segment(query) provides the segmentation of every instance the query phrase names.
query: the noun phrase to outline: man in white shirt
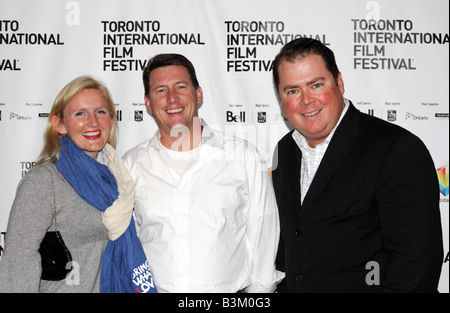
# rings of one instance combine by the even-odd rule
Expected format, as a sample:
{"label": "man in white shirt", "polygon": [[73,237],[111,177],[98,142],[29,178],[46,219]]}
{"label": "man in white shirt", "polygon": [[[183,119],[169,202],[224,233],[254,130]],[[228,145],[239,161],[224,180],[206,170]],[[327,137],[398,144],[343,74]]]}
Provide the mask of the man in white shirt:
{"label": "man in white shirt", "polygon": [[159,292],[236,292],[244,290],[248,292],[273,292],[284,274],[274,269],[279,237],[279,221],[275,197],[270,177],[254,147],[247,142],[210,129],[198,116],[198,106],[203,100],[202,90],[198,82],[193,65],[184,56],[176,54],[162,54],[150,59],[143,73],[146,107],[155,118],[159,129],[153,137],[124,154],[124,161],[136,183],[136,221],[140,230],[139,235],[144,247]]}

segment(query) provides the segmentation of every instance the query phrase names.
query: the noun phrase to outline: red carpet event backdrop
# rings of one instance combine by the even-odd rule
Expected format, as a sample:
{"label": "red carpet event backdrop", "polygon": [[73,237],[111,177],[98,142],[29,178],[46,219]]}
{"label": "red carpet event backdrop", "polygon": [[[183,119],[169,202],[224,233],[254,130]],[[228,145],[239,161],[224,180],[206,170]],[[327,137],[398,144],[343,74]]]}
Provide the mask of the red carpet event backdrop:
{"label": "red carpet event backdrop", "polygon": [[402,126],[416,134],[425,142],[433,157],[439,179],[445,255],[439,290],[444,293],[449,291],[449,57],[449,2],[445,0],[325,0],[317,1],[295,0],[126,0],[76,0],[24,0],[14,1],[0,0],[0,231],[0,256],[2,252],[9,213],[18,182],[34,165],[43,143],[43,135],[50,109],[58,92],[75,77],[87,74],[105,83],[110,90],[116,105],[119,131],[117,149],[121,154],[153,135],[157,127],[145,108],[142,71],[148,59],[158,53],[181,53],[193,62],[204,93],[204,100],[199,111],[202,118],[211,126],[247,139],[257,146],[270,168],[274,148],[279,139],[291,128],[281,110],[274,91],[271,73],[274,58],[283,45],[296,38],[307,36],[318,39],[334,50],[345,85],[345,95],[361,111]]}

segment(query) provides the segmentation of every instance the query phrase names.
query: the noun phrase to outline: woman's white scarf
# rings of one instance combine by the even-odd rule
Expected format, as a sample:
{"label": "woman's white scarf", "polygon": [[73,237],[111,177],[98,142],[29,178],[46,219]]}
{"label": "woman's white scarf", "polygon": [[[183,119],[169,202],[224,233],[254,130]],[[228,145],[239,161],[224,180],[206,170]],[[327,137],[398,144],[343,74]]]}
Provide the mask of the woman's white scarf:
{"label": "woman's white scarf", "polygon": [[122,160],[115,149],[107,143],[103,150],[104,154],[100,153],[97,158],[98,162],[100,157],[104,157],[103,162],[109,169],[115,178],[117,183],[119,195],[116,201],[102,213],[103,218],[103,222],[108,232],[109,239],[113,241],[120,237],[127,229],[130,223],[135,202],[135,188],[133,180],[127,169],[126,169]]}

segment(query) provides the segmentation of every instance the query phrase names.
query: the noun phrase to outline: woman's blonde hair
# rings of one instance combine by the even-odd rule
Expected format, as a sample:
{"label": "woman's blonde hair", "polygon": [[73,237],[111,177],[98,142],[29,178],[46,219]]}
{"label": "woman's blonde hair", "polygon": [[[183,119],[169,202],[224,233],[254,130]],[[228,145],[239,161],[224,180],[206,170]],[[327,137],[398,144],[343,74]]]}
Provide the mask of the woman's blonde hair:
{"label": "woman's blonde hair", "polygon": [[109,90],[100,82],[89,76],[80,76],[68,83],[58,94],[54,102],[48,119],[46,131],[44,135],[44,146],[36,163],[41,164],[49,162],[56,163],[59,158],[60,147],[58,139],[61,135],[57,132],[56,127],[58,125],[52,123],[52,117],[57,116],[59,120],[63,120],[63,113],[66,106],[77,94],[86,89],[95,89],[100,91],[103,95],[108,104],[111,115],[114,121],[108,140],[108,143],[115,148],[116,138],[116,127],[117,123],[116,118],[115,106],[112,100]]}

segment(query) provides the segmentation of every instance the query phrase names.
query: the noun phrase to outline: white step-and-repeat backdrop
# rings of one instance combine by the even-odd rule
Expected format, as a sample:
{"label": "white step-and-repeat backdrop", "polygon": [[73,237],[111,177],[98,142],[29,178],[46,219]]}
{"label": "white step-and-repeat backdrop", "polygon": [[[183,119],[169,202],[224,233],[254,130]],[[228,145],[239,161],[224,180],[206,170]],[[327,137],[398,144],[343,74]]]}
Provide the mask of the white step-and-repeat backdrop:
{"label": "white step-and-repeat backdrop", "polygon": [[346,87],[346,96],[362,111],[407,128],[423,140],[432,154],[440,184],[445,256],[440,286],[440,292],[449,292],[449,202],[449,2],[445,0],[320,0],[316,1],[296,0],[79,0],[75,1],[53,0],[0,0],[0,246],[2,252],[9,213],[18,182],[33,165],[41,149],[44,129],[53,100],[63,86],[79,75],[89,74],[105,83],[110,90],[117,107],[119,129],[117,150],[121,154],[153,135],[157,125],[145,109],[142,70],[149,58],[155,54],[169,52],[182,53],[194,63],[205,97],[199,113],[209,125],[245,138],[256,144],[270,164],[275,143],[291,128],[284,117],[274,92],[271,73],[272,61],[283,45],[298,37],[312,37],[320,40],[334,50]]}

